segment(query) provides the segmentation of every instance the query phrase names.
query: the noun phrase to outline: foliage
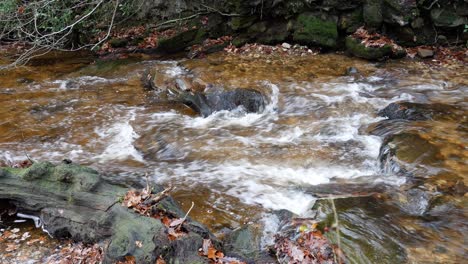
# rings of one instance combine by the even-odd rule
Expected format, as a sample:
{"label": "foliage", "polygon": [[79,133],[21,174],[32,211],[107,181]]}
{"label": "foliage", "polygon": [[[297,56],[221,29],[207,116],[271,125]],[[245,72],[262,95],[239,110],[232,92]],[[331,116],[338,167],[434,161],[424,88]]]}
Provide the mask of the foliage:
{"label": "foliage", "polygon": [[[84,48],[94,48],[100,45],[108,37],[117,15],[120,20],[130,15],[131,4],[127,1],[122,5],[118,4],[123,0],[41,0],[27,1],[5,0],[0,2],[0,41],[15,42],[23,42],[30,48],[21,56],[15,64],[24,63],[33,56],[42,54],[52,50],[78,50]],[[100,32],[108,32],[98,39],[93,38]]]}

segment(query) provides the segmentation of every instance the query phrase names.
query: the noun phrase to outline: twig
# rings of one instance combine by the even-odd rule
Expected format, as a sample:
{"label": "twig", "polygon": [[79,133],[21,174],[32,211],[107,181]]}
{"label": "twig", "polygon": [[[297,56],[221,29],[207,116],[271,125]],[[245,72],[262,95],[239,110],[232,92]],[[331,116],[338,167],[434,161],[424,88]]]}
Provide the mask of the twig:
{"label": "twig", "polygon": [[150,27],[151,28],[158,28],[164,25],[178,22],[191,19],[198,16],[210,13],[208,12],[200,12],[193,15],[186,17],[175,19],[169,20],[155,25]]}
{"label": "twig", "polygon": [[111,22],[108,29],[107,33],[105,37],[95,44],[94,45],[91,49],[92,50],[94,49],[103,42],[109,37],[114,23],[114,21],[118,7],[119,3],[119,0],[116,0],[116,2],[115,6],[111,20]]}
{"label": "twig", "polygon": [[190,213],[194,206],[194,202],[192,200],[192,204],[190,208],[187,212],[185,216],[183,217],[181,222],[180,223],[175,229],[179,229],[182,224],[183,224],[187,217],[189,213]]}
{"label": "twig", "polygon": [[157,203],[169,195],[167,194],[174,189],[172,186],[170,186],[161,192],[155,197],[151,200],[152,205],[153,204]]}
{"label": "twig", "polygon": [[[332,206],[332,208],[334,213],[335,223],[334,223],[336,230],[337,237],[337,241],[338,249],[341,249],[340,234],[339,225],[339,221],[337,211],[335,205],[334,200],[335,199],[331,198],[330,199]],[[334,252],[334,257],[335,263],[338,263],[337,260],[336,252]]]}
{"label": "twig", "polygon": [[431,6],[427,7],[424,6],[422,7],[428,10],[430,10],[433,6],[434,4],[438,3],[438,0],[434,0],[430,5]]}
{"label": "twig", "polygon": [[149,183],[148,173],[145,174],[146,182],[146,194],[149,194],[147,195],[151,194],[152,188]]}

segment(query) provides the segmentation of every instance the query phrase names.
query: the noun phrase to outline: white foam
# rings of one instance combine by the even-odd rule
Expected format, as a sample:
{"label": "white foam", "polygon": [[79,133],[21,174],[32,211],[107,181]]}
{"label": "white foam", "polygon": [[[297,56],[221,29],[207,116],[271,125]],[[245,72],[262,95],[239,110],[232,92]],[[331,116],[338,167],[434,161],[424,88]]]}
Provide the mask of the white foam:
{"label": "white foam", "polygon": [[99,162],[105,162],[111,160],[121,160],[132,159],[140,162],[144,162],[144,160],[140,153],[137,151],[133,145],[134,140],[138,138],[139,136],[134,130],[129,121],[133,121],[135,118],[135,110],[129,112],[129,117],[124,121],[119,121],[113,124],[108,128],[101,128],[95,130],[96,134],[101,138],[100,141],[106,142],[107,146],[103,152],[99,155],[95,157]]}
{"label": "white foam", "polygon": [[277,113],[279,93],[279,87],[268,82],[264,82],[264,85],[271,89],[270,102],[266,105],[264,110],[260,113],[246,113],[242,107],[236,109],[231,111],[219,111],[214,113],[207,117],[194,117],[196,118],[189,117],[185,118],[185,126],[191,128],[196,128],[200,129],[209,128],[219,128],[235,126],[247,127],[255,125],[259,123],[267,123],[277,119]]}
{"label": "white foam", "polygon": [[176,165],[162,169],[156,169],[155,174],[159,181],[168,181],[175,178],[177,182],[184,182],[191,185],[201,184],[214,185],[218,186],[217,191],[239,198],[245,203],[254,205],[259,204],[266,208],[275,210],[284,209],[288,210],[299,215],[303,214],[310,208],[310,204],[314,201],[314,197],[301,191],[301,189],[320,184],[329,183],[331,179],[336,178],[350,179],[366,175],[372,175],[375,171],[371,169],[364,170],[364,169],[336,166],[329,164],[316,165],[307,167],[293,167],[286,164],[282,165],[278,164],[255,164],[245,160],[230,161],[219,164],[213,164],[206,162],[192,162],[187,165]]}

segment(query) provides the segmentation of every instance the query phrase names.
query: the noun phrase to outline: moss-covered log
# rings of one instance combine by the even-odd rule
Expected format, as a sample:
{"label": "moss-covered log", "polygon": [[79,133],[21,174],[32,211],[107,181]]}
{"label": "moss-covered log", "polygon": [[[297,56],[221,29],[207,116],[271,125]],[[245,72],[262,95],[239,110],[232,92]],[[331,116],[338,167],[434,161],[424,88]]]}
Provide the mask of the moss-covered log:
{"label": "moss-covered log", "polygon": [[[157,257],[161,256],[169,263],[203,263],[207,261],[198,255],[198,250],[202,245],[204,237],[215,240],[208,230],[200,224],[189,220],[185,221],[183,226],[187,234],[179,239],[172,240],[168,237],[167,228],[160,220],[140,215],[122,206],[119,201],[128,190],[124,187],[113,185],[103,180],[95,170],[74,164],[63,163],[56,165],[46,162],[39,162],[26,169],[0,168],[0,202],[12,204],[17,207],[17,212],[35,215],[41,218],[45,228],[53,236],[59,238],[69,238],[87,243],[100,243],[105,244],[105,263],[112,263],[122,259],[126,256],[133,256],[138,263],[154,263]],[[157,206],[173,214],[177,217],[181,217],[185,215],[171,197],[162,200]],[[157,191],[163,188],[156,186]]]}

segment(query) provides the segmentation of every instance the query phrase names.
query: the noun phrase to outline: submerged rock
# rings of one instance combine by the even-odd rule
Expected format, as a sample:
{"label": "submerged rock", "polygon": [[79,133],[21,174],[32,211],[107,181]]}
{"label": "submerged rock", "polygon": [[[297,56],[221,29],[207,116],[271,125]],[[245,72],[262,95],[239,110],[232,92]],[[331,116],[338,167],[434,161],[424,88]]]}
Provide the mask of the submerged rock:
{"label": "submerged rock", "polygon": [[441,156],[440,151],[437,147],[427,140],[416,133],[406,132],[390,135],[385,138],[380,150],[379,157],[382,170],[389,173],[394,173],[401,174],[405,176],[411,176],[415,174],[422,177],[427,177],[428,166],[437,166],[443,161],[439,160]]}
{"label": "submerged rock", "polygon": [[447,120],[453,119],[458,120],[458,117],[463,117],[463,113],[459,113],[459,109],[455,106],[448,105],[439,103],[430,104],[426,104],[407,102],[398,102],[390,104],[386,107],[378,112],[378,116],[386,117],[391,120],[396,119],[400,119],[414,121],[421,121],[435,119],[442,119]]}

